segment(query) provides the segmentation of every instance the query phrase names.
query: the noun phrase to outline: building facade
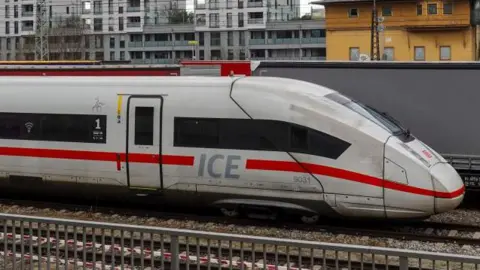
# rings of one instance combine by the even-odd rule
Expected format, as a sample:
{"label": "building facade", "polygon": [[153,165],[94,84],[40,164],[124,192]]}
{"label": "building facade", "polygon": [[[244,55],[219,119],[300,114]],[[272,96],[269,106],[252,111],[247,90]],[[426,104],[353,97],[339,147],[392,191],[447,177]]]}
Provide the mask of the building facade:
{"label": "building facade", "polygon": [[[472,3],[468,0],[447,0],[409,1],[405,0],[391,1],[380,1],[376,2],[379,21],[379,41],[380,55],[384,60],[397,61],[446,61],[453,60],[464,61],[477,59],[476,26],[471,24],[471,9]],[[327,60],[358,60],[361,53],[371,57],[371,48],[372,2],[361,0],[326,0],[318,3],[325,6],[325,15],[327,35]]]}
{"label": "building facade", "polygon": [[[47,17],[49,32],[49,60],[78,60],[82,59],[99,60],[130,60],[134,63],[154,64],[173,63],[183,59],[227,60],[242,59],[326,59],[324,19],[313,20],[300,17],[300,7],[299,0],[240,0],[233,1],[215,0],[205,3],[194,2],[195,12],[186,12],[186,0],[74,0],[62,2],[47,0]],[[35,60],[35,40],[34,36],[37,28],[37,0],[1,0],[0,14],[4,27],[0,27],[0,60]]]}

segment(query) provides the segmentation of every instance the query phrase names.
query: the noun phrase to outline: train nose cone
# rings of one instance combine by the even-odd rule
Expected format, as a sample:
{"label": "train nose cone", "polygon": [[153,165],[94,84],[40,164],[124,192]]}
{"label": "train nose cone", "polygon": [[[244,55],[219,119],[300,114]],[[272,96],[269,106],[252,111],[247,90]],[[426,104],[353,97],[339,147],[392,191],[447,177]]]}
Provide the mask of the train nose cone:
{"label": "train nose cone", "polygon": [[460,205],[463,200],[465,191],[465,187],[463,182],[460,176],[454,168],[450,164],[446,163],[437,163],[430,169],[430,173],[432,178],[435,195],[435,213],[441,213],[453,210]]}

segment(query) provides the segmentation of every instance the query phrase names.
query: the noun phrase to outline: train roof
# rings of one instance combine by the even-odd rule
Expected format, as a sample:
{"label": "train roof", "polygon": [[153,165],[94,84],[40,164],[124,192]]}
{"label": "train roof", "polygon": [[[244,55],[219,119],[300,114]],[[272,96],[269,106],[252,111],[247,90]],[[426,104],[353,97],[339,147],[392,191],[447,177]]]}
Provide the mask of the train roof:
{"label": "train roof", "polygon": [[184,86],[226,86],[231,84],[237,77],[214,77],[192,76],[165,76],[155,77],[151,76],[141,77],[130,77],[104,76],[100,77],[92,76],[82,76],[84,77],[70,76],[15,76],[11,77],[0,77],[0,83],[12,83],[35,84],[39,85],[43,83],[54,84],[97,85],[112,85],[127,86],[156,85],[161,86],[172,85],[181,87]]}
{"label": "train roof", "polygon": [[238,82],[240,84],[249,88],[262,88],[258,91],[269,92],[274,92],[282,90],[285,92],[301,94],[306,95],[323,96],[337,91],[331,89],[324,86],[296,79],[292,79],[288,78],[278,77],[250,76],[245,79]]}
{"label": "train roof", "polygon": [[306,95],[323,96],[336,91],[319,85],[304,81],[294,79],[262,76],[262,77],[231,77],[179,76],[151,77],[78,77],[74,76],[70,77],[42,76],[26,76],[0,77],[0,84],[10,85],[19,84],[25,84],[32,85],[32,90],[45,83],[51,85],[70,85],[75,86],[84,85],[86,86],[91,85],[102,86],[100,85],[119,86],[119,90],[129,87],[128,92],[136,91],[135,87],[148,86],[169,87],[167,86],[182,87],[190,87],[194,86],[207,87],[223,87],[230,89],[232,82],[238,80],[236,84],[240,85],[244,88],[248,88],[259,92],[259,94],[263,92],[287,92],[291,94],[299,94]]}

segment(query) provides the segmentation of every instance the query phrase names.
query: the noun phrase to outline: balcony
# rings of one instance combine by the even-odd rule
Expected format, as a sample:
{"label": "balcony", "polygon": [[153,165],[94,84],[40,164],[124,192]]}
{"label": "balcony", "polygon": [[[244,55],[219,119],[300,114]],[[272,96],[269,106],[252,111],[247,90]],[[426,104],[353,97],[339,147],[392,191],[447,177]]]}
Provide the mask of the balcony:
{"label": "balcony", "polygon": [[323,38],[314,37],[316,38],[302,38],[302,39],[301,43],[304,44],[325,44],[326,40],[323,36]]}
{"label": "balcony", "polygon": [[29,25],[25,26],[25,25],[21,27],[21,31],[24,32],[29,32],[34,31],[34,29],[33,25]]}
{"label": "balcony", "polygon": [[263,6],[263,2],[261,1],[254,1],[250,2],[251,1],[247,2],[247,7],[250,8],[261,7]]}
{"label": "balcony", "polygon": [[[419,16],[413,15],[385,17],[383,24],[387,32],[393,28],[405,28],[410,31],[421,31],[440,30],[464,28],[470,26],[470,17],[468,13],[463,13],[458,15],[445,15],[441,14],[433,15],[425,15]],[[370,27],[370,19],[350,18],[342,18],[339,14],[335,14],[330,18],[326,16],[326,20],[329,29],[333,30],[340,29],[344,30],[347,29],[356,29]]]}
{"label": "balcony", "polygon": [[143,42],[141,41],[130,41],[132,42],[128,42],[128,47],[131,48],[139,48],[143,47]]}
{"label": "balcony", "polygon": [[268,39],[268,44],[276,44],[274,45],[281,44],[300,44],[301,42],[300,38],[277,38],[275,39]]}
{"label": "balcony", "polygon": [[174,42],[175,46],[192,46],[190,45],[188,40],[179,40]]}
{"label": "balcony", "polygon": [[399,19],[396,23],[385,24],[387,29],[389,25],[396,26],[398,23],[400,27],[405,27],[409,31],[420,31],[441,30],[452,29],[465,28],[470,26],[470,20],[467,15],[464,19],[456,17],[458,18],[445,19],[447,18],[441,19],[430,19],[424,18],[415,20],[412,18]]}
{"label": "balcony", "polygon": [[397,18],[393,21],[389,22],[387,18],[384,23],[385,27],[397,25],[407,27],[423,27],[427,28],[444,27],[453,27],[470,26],[470,18],[469,14],[462,14],[456,15],[444,15],[440,14],[433,16],[404,16]]}
{"label": "balcony", "polygon": [[131,6],[127,7],[127,12],[140,12],[141,9],[140,6]]}
{"label": "balcony", "polygon": [[127,28],[137,28],[141,27],[141,22],[127,22]]}
{"label": "balcony", "polygon": [[34,13],[33,11],[22,11],[21,14],[22,17],[33,17]]}
{"label": "balcony", "polygon": [[262,45],[266,44],[266,40],[264,39],[250,39],[249,42],[250,45]]}
{"label": "balcony", "polygon": [[250,39],[249,42],[250,45],[278,45],[297,44],[325,44],[325,38],[301,38],[303,39],[297,38],[276,38],[274,39]]}
{"label": "balcony", "polygon": [[168,47],[173,46],[173,42],[171,41],[146,41],[145,43],[145,47]]}
{"label": "balcony", "polygon": [[248,24],[251,25],[263,25],[264,23],[264,18],[249,18],[248,20]]}

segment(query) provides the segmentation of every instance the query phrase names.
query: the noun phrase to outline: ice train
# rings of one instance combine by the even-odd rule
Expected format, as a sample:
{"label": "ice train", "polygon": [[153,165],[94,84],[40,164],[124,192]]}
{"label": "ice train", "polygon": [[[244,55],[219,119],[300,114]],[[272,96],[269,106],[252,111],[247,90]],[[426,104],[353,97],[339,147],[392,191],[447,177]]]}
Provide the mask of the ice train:
{"label": "ice train", "polygon": [[48,195],[93,196],[123,200],[128,197],[147,197],[164,205],[191,205],[217,208],[227,215],[234,216],[244,212],[268,211],[269,215],[288,214],[298,215],[305,222],[314,222],[324,215],[360,218],[401,219],[422,218],[454,209],[462,202],[465,190],[462,180],[455,170],[436,152],[416,138],[389,115],[357,102],[332,89],[298,80],[269,77],[46,77],[0,77],[0,188],[14,192],[34,192]]}

